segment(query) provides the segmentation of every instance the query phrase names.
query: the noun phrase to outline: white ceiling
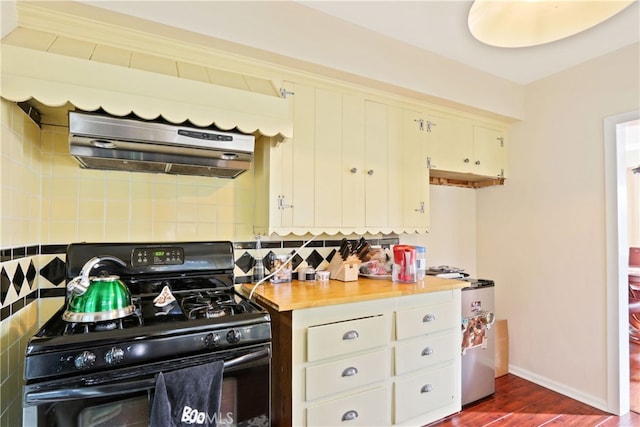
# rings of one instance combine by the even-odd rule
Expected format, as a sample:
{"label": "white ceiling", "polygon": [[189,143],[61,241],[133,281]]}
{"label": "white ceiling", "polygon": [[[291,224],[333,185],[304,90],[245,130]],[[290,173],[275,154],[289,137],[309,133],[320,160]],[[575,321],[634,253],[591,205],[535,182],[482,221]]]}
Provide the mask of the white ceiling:
{"label": "white ceiling", "polygon": [[617,15],[598,26],[570,38],[541,46],[515,49],[488,46],[476,40],[467,29],[467,15],[473,1],[326,1],[300,2],[305,5],[384,35],[517,83],[526,84],[588,60],[639,41],[640,37],[640,10],[638,0]]}
{"label": "white ceiling", "polygon": [[[293,8],[290,1],[233,2],[213,1],[100,1],[80,0],[86,3],[187,30],[273,52],[303,58],[308,57],[310,49],[334,49],[335,46],[323,44],[322,34],[331,31],[331,26],[336,24],[336,18],[425,50],[519,84],[526,84],[623,47],[640,41],[640,5],[638,0],[618,14],[598,26],[566,39],[544,45],[524,48],[497,48],[480,43],[471,36],[466,25],[467,14],[472,2],[468,0],[414,1],[296,1],[300,14],[300,20],[278,20],[278,8],[286,8],[288,14]],[[251,37],[241,30],[245,24],[255,32],[256,26],[264,25],[264,37]],[[252,16],[252,10],[257,10],[259,16]],[[316,13],[310,13],[309,7]]]}

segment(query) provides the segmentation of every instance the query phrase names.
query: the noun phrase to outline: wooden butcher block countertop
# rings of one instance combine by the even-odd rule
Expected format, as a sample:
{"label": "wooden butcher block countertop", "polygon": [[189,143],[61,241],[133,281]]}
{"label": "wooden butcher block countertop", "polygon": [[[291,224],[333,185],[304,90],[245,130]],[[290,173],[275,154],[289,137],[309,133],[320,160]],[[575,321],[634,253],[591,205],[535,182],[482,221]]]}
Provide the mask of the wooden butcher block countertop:
{"label": "wooden butcher block countertop", "polygon": [[[468,282],[451,279],[445,279],[431,276],[427,276],[424,280],[411,284],[394,283],[390,280],[360,278],[356,281],[346,282],[331,279],[327,282],[313,281],[309,282],[294,280],[290,283],[283,283],[273,284],[266,282],[260,285],[253,295],[252,299],[279,312],[316,307],[385,298],[389,298],[415,294],[459,289],[468,286]],[[243,284],[240,288],[241,293],[248,296],[254,286],[253,284]]]}

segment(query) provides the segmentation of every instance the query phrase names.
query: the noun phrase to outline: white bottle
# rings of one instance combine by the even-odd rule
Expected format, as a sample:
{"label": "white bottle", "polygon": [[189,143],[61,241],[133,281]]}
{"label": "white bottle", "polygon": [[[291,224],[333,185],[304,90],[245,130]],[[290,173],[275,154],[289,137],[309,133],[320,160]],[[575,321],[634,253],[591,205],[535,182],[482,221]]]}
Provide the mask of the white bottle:
{"label": "white bottle", "polygon": [[416,252],[416,277],[418,281],[423,280],[425,276],[426,272],[426,248],[422,246],[415,246]]}

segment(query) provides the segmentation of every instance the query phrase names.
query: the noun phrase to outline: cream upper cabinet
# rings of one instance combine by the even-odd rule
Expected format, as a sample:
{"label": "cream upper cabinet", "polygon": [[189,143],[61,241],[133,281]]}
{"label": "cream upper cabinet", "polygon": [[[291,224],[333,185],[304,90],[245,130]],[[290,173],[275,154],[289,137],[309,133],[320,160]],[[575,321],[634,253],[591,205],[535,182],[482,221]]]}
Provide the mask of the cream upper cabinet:
{"label": "cream upper cabinet", "polygon": [[365,104],[365,167],[366,171],[365,188],[366,223],[368,231],[405,232],[427,232],[429,221],[429,187],[429,171],[427,165],[427,142],[423,125],[424,121],[420,112],[403,105],[388,104],[367,100]]}
{"label": "cream upper cabinet", "polygon": [[254,169],[255,185],[254,208],[254,232],[260,234],[269,234],[276,230],[289,229],[293,222],[292,210],[293,192],[293,168],[293,154],[291,141],[287,140],[282,141],[274,138],[262,137],[256,140]]}
{"label": "cream upper cabinet", "polygon": [[506,165],[506,151],[504,133],[500,128],[477,123],[470,119],[451,116],[444,114],[430,114],[425,125],[429,136],[429,161],[432,175],[439,176],[447,173],[462,174],[495,178],[505,177]]}
{"label": "cream upper cabinet", "polygon": [[331,228],[336,229],[340,226],[342,213],[342,198],[341,194],[343,130],[342,96],[340,92],[298,83],[285,82],[284,87],[290,100],[294,126],[294,138],[280,143],[271,142],[256,149],[256,209],[255,232],[268,234],[275,233],[283,235],[293,233],[299,235],[327,231]]}
{"label": "cream upper cabinet", "polygon": [[410,232],[423,232],[428,230],[429,222],[429,170],[427,161],[428,155],[428,140],[423,115],[419,112],[411,110],[403,110],[402,122],[403,126],[403,164],[402,169],[403,187],[403,230]]}
{"label": "cream upper cabinet", "polygon": [[475,180],[504,176],[506,159],[502,129],[481,123],[464,116],[434,111],[394,99],[374,96],[351,88],[324,83],[284,82],[294,125],[294,134],[292,139],[259,138],[257,143],[255,176],[256,180],[255,232],[262,234],[345,234],[427,232],[429,228],[429,177],[471,177]]}
{"label": "cream upper cabinet", "polygon": [[468,167],[473,151],[473,127],[471,123],[463,119],[442,114],[429,113],[427,116],[424,126],[428,136],[430,167],[433,170],[464,172],[468,172]]}
{"label": "cream upper cabinet", "polygon": [[315,201],[314,186],[315,188],[314,174],[315,166],[314,162],[316,151],[316,127],[314,122],[315,100],[315,90],[311,87],[285,82],[284,86],[286,90],[292,93],[291,98],[293,115],[294,131],[293,139],[287,143],[291,144],[292,155],[291,159],[292,165],[283,165],[283,167],[292,169],[291,184],[292,188],[291,213],[292,220],[291,224],[284,224],[290,226],[292,231],[300,227],[313,227]]}
{"label": "cream upper cabinet", "polygon": [[388,110],[387,105],[367,100],[365,104],[365,145],[364,156],[365,160],[364,169],[361,174],[365,181],[365,226],[368,228],[372,227],[374,231],[388,226],[388,219],[389,189],[387,184],[388,136],[388,122],[387,118]]}
{"label": "cream upper cabinet", "polygon": [[[342,173],[341,151],[344,143],[343,136],[344,119],[343,114],[343,95],[337,91],[322,89],[315,89],[314,118],[315,151],[313,157],[307,159],[306,171],[301,158],[301,167],[297,172],[302,175],[313,175],[314,186],[308,189],[314,193],[313,208],[313,226],[317,229],[329,229],[341,223],[342,211],[342,199],[341,195]],[[313,164],[313,174],[311,174],[309,168]],[[298,121],[294,120],[294,130]]]}
{"label": "cream upper cabinet", "polygon": [[502,130],[479,125],[473,125],[474,147],[474,159],[472,167],[474,171],[473,173],[486,176],[499,177],[506,177],[506,143],[504,133]]}
{"label": "cream upper cabinet", "polygon": [[342,158],[341,185],[342,218],[341,225],[343,229],[351,229],[362,228],[365,223],[365,172],[365,105],[364,98],[360,95],[347,94],[343,96]]}

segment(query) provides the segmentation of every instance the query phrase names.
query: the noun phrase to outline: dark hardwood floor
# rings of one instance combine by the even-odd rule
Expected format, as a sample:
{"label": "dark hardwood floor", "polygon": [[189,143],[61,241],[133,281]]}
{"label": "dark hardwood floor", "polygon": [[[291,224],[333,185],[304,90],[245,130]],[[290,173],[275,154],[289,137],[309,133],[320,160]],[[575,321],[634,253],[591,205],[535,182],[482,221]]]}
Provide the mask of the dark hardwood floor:
{"label": "dark hardwood floor", "polygon": [[[429,427],[459,426],[466,427],[501,426],[534,427],[544,426],[609,427],[619,426],[630,427],[640,427],[640,414],[631,412],[622,416],[615,416],[592,407],[530,382],[511,374],[496,378],[496,391],[494,395],[464,407],[461,412],[429,425]],[[639,389],[637,385],[640,380],[640,345],[632,343],[631,354],[632,402],[640,401]],[[637,386],[634,392],[634,382]]]}

